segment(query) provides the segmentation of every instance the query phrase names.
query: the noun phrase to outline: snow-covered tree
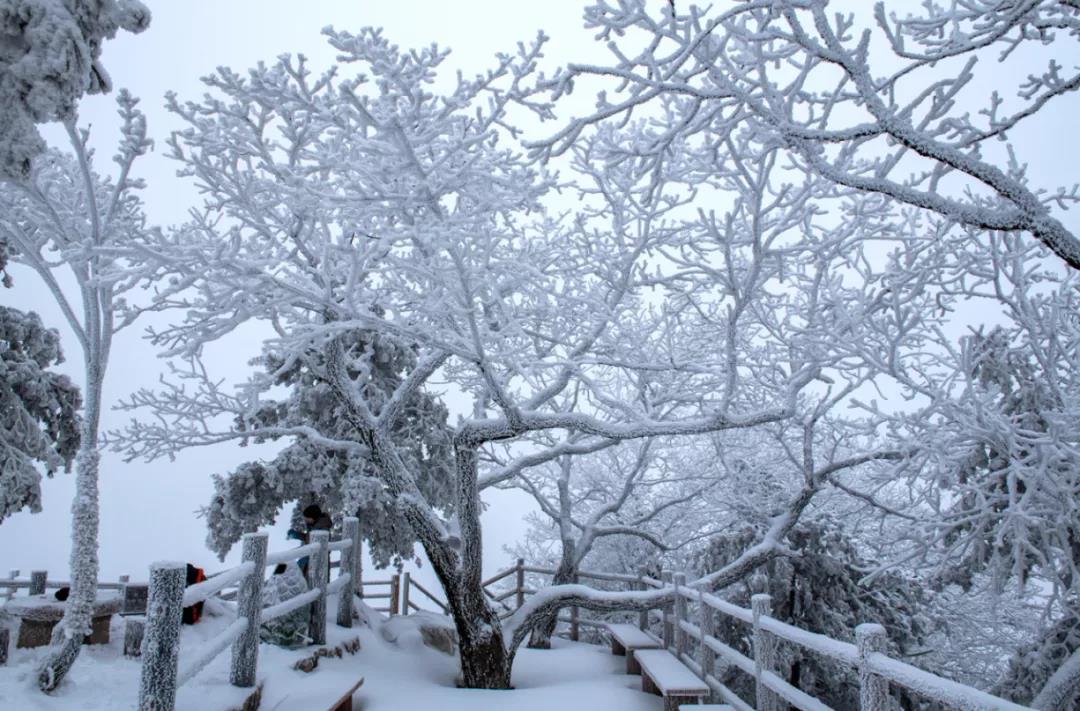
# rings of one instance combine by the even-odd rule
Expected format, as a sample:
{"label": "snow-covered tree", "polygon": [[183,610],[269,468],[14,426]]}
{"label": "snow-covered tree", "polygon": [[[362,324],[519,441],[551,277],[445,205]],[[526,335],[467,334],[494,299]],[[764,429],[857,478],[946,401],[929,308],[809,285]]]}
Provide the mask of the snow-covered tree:
{"label": "snow-covered tree", "polygon": [[[63,620],[56,626],[55,646],[42,665],[38,681],[43,690],[56,689],[79,653],[83,637],[89,632],[97,579],[99,427],[103,397],[102,389],[114,334],[139,312],[122,295],[153,270],[132,247],[148,235],[138,193],[142,183],[131,175],[132,163],[149,149],[145,121],[133,98],[123,91],[117,96],[123,131],[115,159],[119,168],[116,177],[107,180],[95,172],[87,133],[78,129],[73,119],[65,123],[73,153],[46,152],[34,160],[28,181],[0,183],[0,235],[14,247],[14,260],[34,270],[63,313],[82,351],[85,382],[79,449],[75,459],[76,491],[72,507],[71,591]],[[129,250],[122,259],[112,256],[122,250]]]}
{"label": "snow-covered tree", "polygon": [[63,361],[58,333],[44,327],[38,315],[0,306],[0,522],[9,515],[24,508],[36,512],[41,510],[40,464],[50,476],[61,467],[69,471],[79,445],[80,424],[78,414],[81,403],[79,391],[67,376],[51,372],[50,367]]}
{"label": "snow-covered tree", "polygon": [[[329,34],[344,61],[336,72],[312,76],[304,61],[285,58],[242,76],[224,69],[208,81],[213,94],[198,104],[171,104],[189,126],[172,140],[174,154],[208,197],[199,217],[167,251],[176,282],[164,297],[183,306],[189,318],[155,335],[173,354],[195,358],[203,346],[253,318],[277,329],[273,342],[288,368],[299,359],[338,396],[351,431],[346,440],[305,423],[258,426],[259,396],[273,379],[259,378],[237,396],[226,395],[194,364],[196,386],[140,396],[138,402],[176,419],[139,426],[129,436],[133,454],[154,455],[256,434],[289,435],[369,459],[425,550],[442,584],[459,632],[463,681],[468,686],[506,687],[515,647],[547,612],[541,604],[517,616],[505,630],[481,588],[480,463],[484,447],[539,431],[561,430],[612,441],[748,427],[788,416],[794,396],[818,374],[824,354],[790,346],[805,329],[824,327],[813,316],[809,327],[797,317],[821,281],[811,275],[825,256],[768,265],[810,290],[776,289],[769,309],[748,309],[759,289],[756,270],[732,263],[730,275],[751,284],[744,312],[767,323],[743,325],[726,318],[718,358],[715,335],[700,330],[721,302],[651,305],[644,292],[655,286],[661,300],[666,290],[644,268],[658,246],[680,232],[671,216],[688,198],[659,189],[652,171],[630,161],[622,172],[605,146],[583,143],[577,150],[583,208],[562,223],[539,213],[539,200],[552,181],[504,145],[507,101],[535,62],[539,46],[524,48],[486,76],[460,80],[445,97],[431,90],[442,51],[401,52],[375,32]],[[439,371],[474,400],[474,416],[454,427],[453,519],[446,522],[425,495],[393,434],[407,404]],[[391,394],[367,387],[371,354],[349,352],[343,338],[357,328],[387,332],[415,345],[416,363]],[[756,548],[725,576],[781,550],[774,537]],[[678,407],[656,408],[651,389],[679,389]],[[651,385],[622,400],[634,373],[654,371]],[[581,597],[579,586],[556,586],[544,600]],[[714,234],[716,222],[694,220],[696,234]],[[757,375],[740,382],[730,364],[740,363]],[[791,503],[800,512],[814,493],[813,486]],[[564,394],[577,388],[576,407],[567,411]],[[837,237],[818,253],[840,254]],[[589,605],[624,605],[614,598],[582,602]],[[775,535],[787,529],[791,518],[781,517]],[[366,75],[343,70],[358,63]],[[538,456],[556,458],[557,447]],[[754,334],[764,345],[749,347]]]}
{"label": "snow-covered tree", "polygon": [[[592,455],[564,455],[534,472],[525,469],[509,480],[512,485],[529,493],[538,505],[548,527],[554,527],[558,544],[555,571],[550,584],[559,585],[577,582],[577,573],[597,542],[612,535],[638,538],[661,550],[680,542],[666,541],[652,524],[666,512],[684,506],[708,488],[711,478],[707,472],[675,473],[682,467],[674,466],[656,451],[659,447],[652,439],[644,439],[633,446],[627,445],[617,449],[605,448]],[[529,647],[548,648],[558,619],[554,613],[533,629]],[[542,528],[542,523],[533,520],[533,529]]]}
{"label": "snow-covered tree", "polygon": [[721,134],[737,122],[752,121],[772,140],[791,149],[807,167],[839,184],[919,207],[971,228],[1030,234],[1074,268],[1080,268],[1080,240],[1061,220],[1061,211],[1080,197],[1073,186],[1032,186],[1008,169],[1011,162],[1025,162],[1005,140],[1017,126],[1034,123],[1080,87],[1080,75],[1073,60],[1080,37],[1080,10],[1074,2],[1059,0],[987,0],[947,3],[906,1],[842,3],[825,0],[787,0],[696,6],[679,3],[677,15],[671,5],[634,0],[602,0],[585,9],[587,23],[612,49],[611,65],[571,64],[547,85],[560,95],[585,79],[599,78],[605,91],[596,112],[570,123],[550,140],[535,146],[542,155],[557,153],[572,145],[583,130],[598,121],[621,120],[670,96],[683,97],[694,109],[669,122],[652,148],[659,151],[686,133],[710,128]]}
{"label": "snow-covered tree", "polygon": [[30,177],[32,160],[44,151],[45,145],[37,129],[37,123],[74,120],[78,103],[83,94],[108,93],[111,82],[100,61],[102,43],[121,29],[136,33],[146,29],[150,21],[150,11],[138,0],[13,0],[0,6],[0,179],[26,180]]}
{"label": "snow-covered tree", "polygon": [[[416,538],[369,460],[353,452],[329,449],[304,438],[289,445],[269,462],[246,462],[225,476],[214,476],[215,493],[205,512],[209,529],[208,546],[223,557],[244,533],[273,522],[285,503],[318,504],[326,513],[359,516],[362,537],[370,543],[370,553],[377,564],[388,565],[392,558],[411,558]],[[239,422],[240,427],[251,427],[255,440],[277,437],[263,432],[276,426],[307,425],[340,439],[359,438],[344,415],[340,403],[324,382],[302,363],[307,359],[322,364],[321,353],[315,352],[285,368],[280,357],[266,354],[256,362],[274,377],[274,386],[292,388],[288,400],[263,402],[249,421]],[[450,514],[452,454],[445,407],[427,392],[416,392],[404,406],[405,414],[395,426],[394,438],[427,501],[446,515]],[[367,397],[376,398],[393,392],[415,364],[415,354],[392,335],[360,330],[344,336],[350,360],[365,360],[370,368]]]}

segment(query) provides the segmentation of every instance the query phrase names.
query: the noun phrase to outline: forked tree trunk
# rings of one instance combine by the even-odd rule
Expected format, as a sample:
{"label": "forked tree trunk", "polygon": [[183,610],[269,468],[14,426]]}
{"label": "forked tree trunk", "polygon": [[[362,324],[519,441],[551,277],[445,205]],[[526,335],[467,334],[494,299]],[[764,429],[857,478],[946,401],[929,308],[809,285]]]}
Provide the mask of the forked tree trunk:
{"label": "forked tree trunk", "polygon": [[[557,608],[553,611],[544,615],[532,630],[527,646],[534,649],[549,649],[551,645],[551,639],[556,629],[558,622],[558,615],[561,608]],[[562,557],[552,579],[552,585],[561,585],[575,582],[576,569],[574,548],[571,540],[570,547],[564,540]]]}

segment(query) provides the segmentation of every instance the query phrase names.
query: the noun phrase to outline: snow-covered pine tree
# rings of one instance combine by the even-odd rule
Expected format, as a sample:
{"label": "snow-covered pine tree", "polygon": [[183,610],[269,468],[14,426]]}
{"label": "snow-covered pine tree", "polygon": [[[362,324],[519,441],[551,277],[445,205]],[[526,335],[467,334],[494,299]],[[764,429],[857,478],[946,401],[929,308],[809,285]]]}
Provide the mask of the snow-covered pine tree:
{"label": "snow-covered pine tree", "polygon": [[[370,459],[356,452],[327,448],[307,438],[294,441],[269,462],[246,462],[228,474],[214,477],[215,494],[204,512],[208,521],[208,546],[223,557],[243,533],[273,522],[284,504],[294,500],[301,505],[316,503],[330,515],[358,515],[362,536],[370,544],[370,553],[378,566],[412,556],[415,538],[395,499],[386,488]],[[343,406],[318,372],[323,357],[317,352],[285,361],[270,352],[256,360],[276,386],[292,388],[287,400],[262,402],[256,412],[238,422],[238,426],[252,431],[256,442],[275,438],[272,428],[308,425],[339,439],[360,439],[342,412]],[[449,516],[452,499],[452,448],[446,408],[428,392],[412,392],[391,435],[428,501]],[[374,403],[388,398],[415,365],[416,353],[391,334],[356,329],[345,336],[347,358],[356,364],[363,355],[367,374],[365,397]]]}
{"label": "snow-covered pine tree", "polygon": [[44,326],[36,313],[26,313],[0,305],[0,521],[24,507],[36,512],[41,510],[41,475],[35,463],[41,463],[49,476],[61,468],[69,472],[79,445],[81,397],[77,388],[66,375],[50,372],[50,366],[64,362],[57,332]]}

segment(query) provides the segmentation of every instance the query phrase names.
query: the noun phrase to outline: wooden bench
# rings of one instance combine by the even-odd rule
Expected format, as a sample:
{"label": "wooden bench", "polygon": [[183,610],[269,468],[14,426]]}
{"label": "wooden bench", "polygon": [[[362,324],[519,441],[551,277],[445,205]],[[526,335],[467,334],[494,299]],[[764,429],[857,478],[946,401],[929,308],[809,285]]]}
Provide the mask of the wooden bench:
{"label": "wooden bench", "polygon": [[352,711],[352,697],[364,682],[364,678],[362,678],[354,685],[329,708],[328,711]]}
{"label": "wooden bench", "polygon": [[662,649],[640,649],[632,653],[641,668],[643,692],[661,695],[665,701],[665,711],[678,711],[680,704],[695,704],[708,697],[710,693],[709,687],[686,667],[671,653]]}
{"label": "wooden bench", "polygon": [[[67,605],[63,602],[56,600],[53,595],[37,595],[25,597],[16,597],[3,606],[3,612],[19,620],[19,629],[16,648],[33,648],[50,644],[53,628],[62,618]],[[111,616],[119,611],[121,602],[117,593],[99,591],[92,609],[91,633],[84,637],[84,644],[105,644],[109,643]]]}
{"label": "wooden bench", "polygon": [[626,656],[626,674],[640,674],[640,669],[635,659],[633,652],[640,649],[659,649],[663,647],[662,642],[646,632],[641,630],[635,625],[623,623],[617,624],[612,623],[605,625],[611,640],[611,648],[613,655]]}

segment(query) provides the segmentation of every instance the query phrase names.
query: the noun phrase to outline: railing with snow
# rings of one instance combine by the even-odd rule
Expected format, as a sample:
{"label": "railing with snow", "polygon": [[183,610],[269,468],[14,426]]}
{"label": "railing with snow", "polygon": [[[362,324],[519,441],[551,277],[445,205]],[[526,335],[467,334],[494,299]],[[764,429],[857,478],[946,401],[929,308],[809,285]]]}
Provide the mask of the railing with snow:
{"label": "railing with snow", "polygon": [[[231,646],[230,682],[237,687],[254,687],[256,680],[260,625],[306,606],[310,607],[309,635],[314,645],[326,642],[326,602],[330,595],[340,593],[337,622],[342,627],[352,627],[354,584],[360,577],[359,520],[351,517],[344,520],[344,539],[331,543],[327,531],[311,532],[311,543],[294,549],[267,554],[267,533],[244,534],[241,564],[185,589],[186,564],[162,561],[151,566],[147,608],[146,631],[142,646],[142,669],[139,694],[139,711],[170,711],[174,708],[177,689],[196,675],[223,651]],[[187,660],[183,668],[178,665],[182,608],[205,601],[226,588],[237,585],[237,620]],[[308,575],[309,591],[269,607],[262,607],[262,587],[266,567],[297,560],[309,556]],[[329,555],[335,551],[340,552],[339,575],[331,583]]]}
{"label": "railing with snow", "polygon": [[[856,644],[840,641],[790,625],[771,616],[771,597],[766,594],[753,594],[749,610],[686,584],[685,575],[665,571],[659,580],[646,576],[587,571],[578,571],[577,578],[621,583],[637,590],[670,588],[674,600],[660,609],[662,644],[711,688],[721,701],[741,711],[778,711],[788,704],[803,711],[831,711],[828,706],[786,681],[778,673],[778,644],[781,640],[858,672],[861,711],[883,711],[888,708],[888,692],[890,683],[945,706],[966,711],[1034,711],[1026,707],[944,678],[887,656],[885,630],[881,625],[868,623],[855,627]],[[536,590],[525,587],[526,573],[554,576],[555,570],[526,566],[520,558],[515,565],[484,581],[485,587],[515,574],[515,585],[491,596],[499,602],[514,596],[517,608]],[[717,612],[750,627],[753,656],[746,656],[714,636]],[[742,671],[754,679],[755,699],[752,707],[716,677],[717,659]],[[570,637],[577,640],[580,626],[602,627],[605,622],[580,618],[577,608],[571,608],[570,615],[559,620],[570,623]],[[648,611],[640,611],[638,623],[642,630],[649,629]]]}

